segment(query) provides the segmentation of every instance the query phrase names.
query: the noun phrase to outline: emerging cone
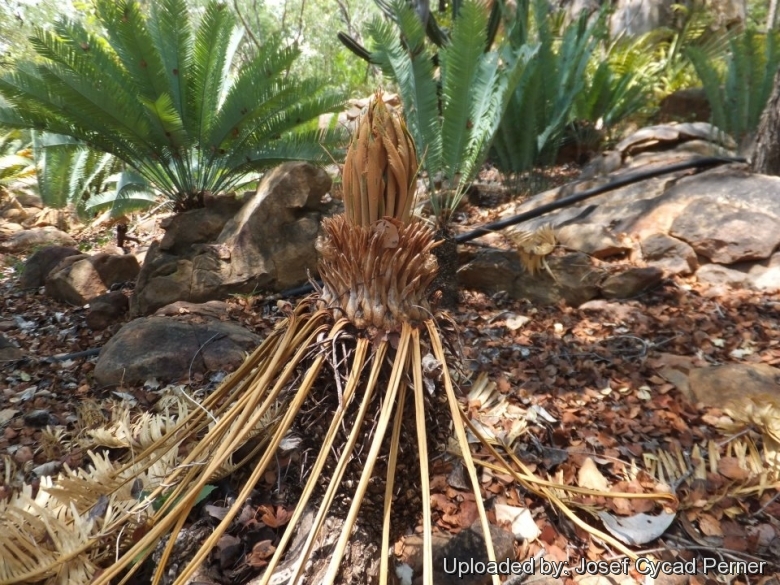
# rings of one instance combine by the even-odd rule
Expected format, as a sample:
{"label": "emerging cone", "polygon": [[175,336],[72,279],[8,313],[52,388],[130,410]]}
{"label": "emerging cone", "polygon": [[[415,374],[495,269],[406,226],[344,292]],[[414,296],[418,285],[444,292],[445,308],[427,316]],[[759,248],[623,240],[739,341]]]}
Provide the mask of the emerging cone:
{"label": "emerging cone", "polygon": [[418,221],[409,223],[418,164],[414,143],[399,114],[387,110],[379,91],[360,120],[343,168],[343,196],[346,214],[323,221],[324,237],[317,247],[321,255],[320,272],[323,282],[321,305],[334,309],[337,315],[344,316],[360,329],[371,326],[384,330],[399,330],[403,322],[419,323],[432,316],[428,300],[429,288],[437,273],[437,262],[431,251],[435,245],[432,232]]}
{"label": "emerging cone", "polygon": [[354,225],[367,226],[386,216],[396,218],[405,223],[409,221],[414,195],[414,185],[418,169],[418,165],[415,145],[400,115],[387,109],[382,99],[381,92],[377,92],[366,113],[359,119],[357,131],[349,148],[343,169],[343,195],[346,218]]}

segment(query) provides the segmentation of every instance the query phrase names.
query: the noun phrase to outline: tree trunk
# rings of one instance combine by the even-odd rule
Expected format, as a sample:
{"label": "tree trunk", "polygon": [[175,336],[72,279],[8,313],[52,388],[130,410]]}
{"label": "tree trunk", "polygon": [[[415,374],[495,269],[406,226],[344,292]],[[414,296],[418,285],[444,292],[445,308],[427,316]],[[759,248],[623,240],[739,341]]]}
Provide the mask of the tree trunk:
{"label": "tree trunk", "polygon": [[777,19],[778,0],[770,0],[766,27],[768,32],[772,31],[776,27]]}
{"label": "tree trunk", "polygon": [[780,70],[775,74],[773,90],[768,102],[763,112],[752,148],[751,165],[753,172],[769,175],[780,175]]}

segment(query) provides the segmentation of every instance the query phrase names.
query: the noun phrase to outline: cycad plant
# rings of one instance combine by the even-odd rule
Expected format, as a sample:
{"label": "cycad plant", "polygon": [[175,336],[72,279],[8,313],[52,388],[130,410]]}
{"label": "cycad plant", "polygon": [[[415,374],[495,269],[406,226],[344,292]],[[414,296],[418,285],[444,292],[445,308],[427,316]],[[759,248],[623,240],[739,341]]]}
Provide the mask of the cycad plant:
{"label": "cycad plant", "polygon": [[158,199],[144,178],[135,171],[126,169],[124,163],[111,154],[98,152],[85,146],[82,142],[70,137],[46,132],[33,132],[33,152],[37,170],[38,187],[43,203],[51,208],[62,208],[70,205],[82,217],[86,218],[98,211],[108,210],[112,217],[119,217],[149,207]]}
{"label": "cycad plant", "polygon": [[[221,477],[247,470],[231,507],[191,558],[175,558],[180,569],[174,583],[187,583],[229,527],[265,474],[291,449],[310,456],[289,482],[297,497],[294,510],[259,583],[388,583],[388,552],[394,540],[421,520],[425,542],[424,583],[433,583],[428,460],[444,451],[453,430],[475,493],[490,560],[495,560],[476,470],[472,461],[451,374],[454,356],[439,333],[439,321],[428,299],[430,284],[437,271],[432,230],[411,214],[418,163],[414,143],[399,115],[387,111],[379,94],[359,123],[344,166],[344,214],[325,221],[321,250],[322,289],[295,307],[281,307],[289,315],[231,377],[172,428],[147,424],[145,432],[127,430],[132,446],[125,465],[114,468],[101,456],[93,456],[95,470],[66,475],[43,489],[45,502],[33,502],[23,493],[0,505],[0,515],[8,534],[0,539],[0,555],[8,567],[0,569],[0,584],[75,576],[105,585],[124,575],[124,583],[153,552],[157,564],[150,582],[159,584],[174,560],[176,544],[191,510]],[[63,511],[55,519],[31,520],[53,497]]]}
{"label": "cycad plant", "polygon": [[0,109],[0,125],[41,130],[74,137],[98,151],[109,153],[128,164],[181,210],[201,205],[204,194],[230,191],[245,172],[265,168],[290,160],[324,160],[327,156],[319,142],[334,136],[316,131],[316,117],[336,107],[342,100],[325,89],[320,81],[285,75],[299,54],[299,49],[267,42],[250,61],[237,63],[235,58],[243,33],[230,9],[214,0],[208,4],[196,29],[191,21],[185,0],[165,0],[150,3],[148,19],[136,0],[98,0],[95,8],[106,37],[92,35],[81,23],[61,19],[49,29],[39,29],[31,40],[40,60],[17,64],[13,71],[0,76],[0,93],[11,105]]}
{"label": "cycad plant", "polygon": [[4,195],[6,191],[19,187],[30,186],[35,181],[35,166],[30,135],[27,131],[15,130],[9,130],[0,136],[0,196]]}
{"label": "cycad plant", "polygon": [[703,85],[712,113],[712,122],[719,129],[731,135],[738,143],[743,144],[757,128],[762,113],[772,91],[774,77],[780,65],[780,35],[773,31],[762,35],[751,29],[746,29],[740,36],[729,39],[729,53],[726,57],[724,66],[720,67],[718,61],[708,58],[707,54],[694,47],[688,49],[686,55],[690,58]]}
{"label": "cycad plant", "polygon": [[440,39],[441,45],[436,55],[440,71],[435,72],[434,53],[426,42],[425,28],[418,14],[403,0],[393,0],[385,3],[393,17],[392,22],[376,18],[367,29],[371,57],[397,86],[406,109],[405,113],[412,134],[420,150],[435,214],[441,224],[446,225],[466,190],[485,160],[494,135],[527,62],[531,59],[533,51],[526,47],[516,51],[503,44],[493,50],[487,50],[490,30],[488,7],[482,0],[465,0],[460,4],[448,37]]}

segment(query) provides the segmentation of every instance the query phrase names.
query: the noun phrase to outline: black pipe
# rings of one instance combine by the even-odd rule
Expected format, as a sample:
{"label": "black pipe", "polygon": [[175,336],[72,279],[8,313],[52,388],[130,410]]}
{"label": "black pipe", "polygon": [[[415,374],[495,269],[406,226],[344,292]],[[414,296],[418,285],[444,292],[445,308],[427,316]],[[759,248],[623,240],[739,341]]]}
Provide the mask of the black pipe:
{"label": "black pipe", "polygon": [[586,190],[505,219],[484,225],[470,232],[455,236],[455,241],[459,243],[467,242],[489,233],[539,217],[551,211],[557,210],[612,190],[644,180],[670,173],[697,168],[704,168],[723,164],[747,161],[740,157],[704,157],[653,170],[638,172],[615,179],[601,186]]}
{"label": "black pipe", "polygon": [[[704,157],[652,170],[633,173],[626,176],[614,179],[601,186],[586,190],[508,218],[487,224],[469,232],[454,237],[457,243],[467,242],[492,232],[533,219],[545,214],[574,204],[609,191],[641,181],[663,175],[686,170],[706,168],[731,163],[743,163],[748,161],[742,157]],[[298,287],[288,289],[267,299],[272,300],[297,296],[310,293],[314,290],[312,284],[305,284]]]}

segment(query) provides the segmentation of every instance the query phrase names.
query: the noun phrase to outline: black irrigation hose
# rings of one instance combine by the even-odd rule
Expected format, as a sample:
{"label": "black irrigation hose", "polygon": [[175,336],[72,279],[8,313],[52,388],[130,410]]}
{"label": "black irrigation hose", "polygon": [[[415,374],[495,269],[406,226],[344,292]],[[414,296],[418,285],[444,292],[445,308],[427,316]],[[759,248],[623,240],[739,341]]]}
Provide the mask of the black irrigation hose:
{"label": "black irrigation hose", "polygon": [[704,157],[652,170],[633,173],[621,178],[617,178],[603,185],[580,192],[553,202],[545,204],[523,213],[479,227],[472,231],[459,235],[454,238],[456,242],[461,243],[467,242],[489,233],[539,217],[551,211],[557,210],[609,191],[644,180],[667,174],[685,170],[705,168],[730,163],[739,163],[746,162],[746,158],[736,157]]}
{"label": "black irrigation hose", "polygon": [[[742,157],[702,157],[696,159],[652,170],[633,173],[623,177],[617,178],[603,185],[577,193],[559,200],[538,207],[520,214],[479,227],[472,231],[459,235],[454,238],[457,243],[462,243],[470,241],[489,233],[539,217],[545,214],[580,202],[603,193],[641,181],[676,172],[693,169],[702,169],[730,163],[743,163],[748,161]],[[298,296],[312,292],[315,288],[309,283],[294,288],[288,289],[267,299],[269,301]]]}

